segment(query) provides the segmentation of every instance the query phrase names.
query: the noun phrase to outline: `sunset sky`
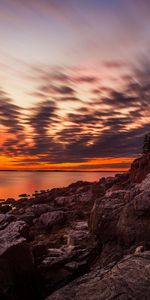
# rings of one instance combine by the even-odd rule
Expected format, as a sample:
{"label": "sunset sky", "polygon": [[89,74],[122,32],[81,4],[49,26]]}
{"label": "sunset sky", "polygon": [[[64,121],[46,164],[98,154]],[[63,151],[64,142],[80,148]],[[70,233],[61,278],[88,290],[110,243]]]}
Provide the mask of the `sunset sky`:
{"label": "sunset sky", "polygon": [[150,8],[150,0],[0,0],[0,169],[46,169],[77,170],[126,170],[134,158],[140,154],[145,133],[150,132]]}

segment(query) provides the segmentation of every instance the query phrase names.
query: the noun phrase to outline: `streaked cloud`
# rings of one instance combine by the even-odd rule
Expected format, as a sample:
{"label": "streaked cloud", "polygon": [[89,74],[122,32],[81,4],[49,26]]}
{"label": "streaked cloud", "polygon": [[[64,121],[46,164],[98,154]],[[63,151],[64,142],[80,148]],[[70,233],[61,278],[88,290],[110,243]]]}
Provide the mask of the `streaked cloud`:
{"label": "streaked cloud", "polygon": [[[24,167],[29,165],[50,168],[60,165],[61,168],[64,164],[70,164],[69,168],[75,164],[81,164],[81,168],[104,168],[105,164],[101,165],[97,164],[91,165],[90,160],[98,158],[109,159],[112,157],[124,157],[129,158],[134,157],[140,153],[144,134],[149,131],[150,127],[149,122],[149,116],[150,106],[149,102],[150,86],[147,80],[147,76],[149,69],[147,63],[138,68],[133,69],[134,77],[130,78],[126,77],[125,84],[121,91],[116,89],[105,89],[106,96],[97,94],[92,98],[80,99],[81,87],[80,88],[81,81],[75,80],[80,77],[72,75],[67,75],[67,86],[64,86],[64,77],[59,76],[57,72],[58,78],[51,78],[51,75],[45,79],[45,100],[39,101],[26,110],[14,104],[14,103],[2,89],[0,92],[0,103],[1,111],[0,118],[4,139],[1,145],[1,150],[4,155],[10,154],[17,158],[14,164],[19,167],[22,163]],[[86,81],[87,86],[87,90],[93,90],[100,85],[99,77],[94,77],[94,80]],[[43,80],[39,74],[37,80],[38,84],[36,92],[40,94],[43,90],[42,84]],[[118,166],[126,167],[127,163],[119,162]],[[59,77],[56,88],[58,89],[54,89],[54,84]],[[78,102],[79,106],[72,107],[72,102],[74,105]],[[65,107],[61,105],[62,101],[66,103]],[[111,168],[111,164],[107,162],[106,164]],[[46,88],[49,84],[49,80],[51,88]],[[23,159],[18,161],[19,157],[24,157]],[[71,95],[77,95],[77,98]],[[69,74],[69,70],[65,72]],[[93,78],[92,76],[87,78]]]}
{"label": "streaked cloud", "polygon": [[149,102],[150,90],[149,78],[150,74],[150,62],[148,58],[150,47],[149,24],[150,6],[147,0],[96,1],[63,0],[26,0],[2,0],[0,13],[1,19],[0,33],[1,37],[0,52],[0,79],[1,83],[0,96],[0,146],[2,161],[7,161],[6,165],[11,167],[56,168],[110,168],[115,166],[119,168],[126,168],[132,158],[140,153],[143,136],[149,130],[149,118],[150,106]]}

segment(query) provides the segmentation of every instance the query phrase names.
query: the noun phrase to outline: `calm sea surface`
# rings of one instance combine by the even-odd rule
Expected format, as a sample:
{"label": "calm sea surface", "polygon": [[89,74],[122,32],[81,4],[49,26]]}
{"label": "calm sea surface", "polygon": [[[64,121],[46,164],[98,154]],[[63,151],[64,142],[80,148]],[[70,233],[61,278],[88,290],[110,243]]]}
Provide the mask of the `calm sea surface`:
{"label": "calm sea surface", "polygon": [[35,190],[50,189],[58,187],[63,187],[80,180],[94,182],[94,181],[98,181],[101,177],[106,177],[113,176],[117,173],[115,172],[25,172],[21,171],[17,172],[13,171],[12,172],[4,171],[0,173],[0,198],[3,199],[7,199],[8,197],[12,197],[16,199],[18,198],[18,195],[23,193],[32,194]]}

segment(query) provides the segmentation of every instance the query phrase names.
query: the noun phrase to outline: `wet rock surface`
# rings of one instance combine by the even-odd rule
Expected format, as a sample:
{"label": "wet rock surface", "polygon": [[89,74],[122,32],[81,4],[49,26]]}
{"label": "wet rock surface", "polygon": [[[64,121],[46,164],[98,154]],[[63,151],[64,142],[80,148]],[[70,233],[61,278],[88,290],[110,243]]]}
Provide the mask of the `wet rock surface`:
{"label": "wet rock surface", "polygon": [[[101,299],[150,299],[150,234],[150,194],[149,153],[133,163],[129,172],[106,178],[101,178],[98,182],[92,183],[79,181],[64,188],[37,192],[30,198],[26,199],[22,198],[18,201],[11,199],[0,202],[0,299],[10,300],[31,299],[57,299],[61,300],[84,299],[94,300]],[[145,162],[146,166],[144,171]]]}

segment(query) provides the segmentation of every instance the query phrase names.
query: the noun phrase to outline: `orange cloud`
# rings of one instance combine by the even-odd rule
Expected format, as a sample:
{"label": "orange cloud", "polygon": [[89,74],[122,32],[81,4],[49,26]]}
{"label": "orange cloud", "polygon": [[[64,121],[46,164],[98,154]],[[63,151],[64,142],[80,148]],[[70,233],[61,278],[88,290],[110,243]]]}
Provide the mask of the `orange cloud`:
{"label": "orange cloud", "polygon": [[[5,155],[0,155],[0,162],[1,170],[51,170],[78,171],[124,171],[128,170],[129,167],[134,158],[124,157],[126,158],[95,158],[85,162],[67,163],[69,162],[61,163],[53,163],[55,164],[41,162],[37,162],[37,157],[35,156],[23,156],[23,155],[15,157],[9,157]],[[44,154],[43,157],[45,156]]]}

